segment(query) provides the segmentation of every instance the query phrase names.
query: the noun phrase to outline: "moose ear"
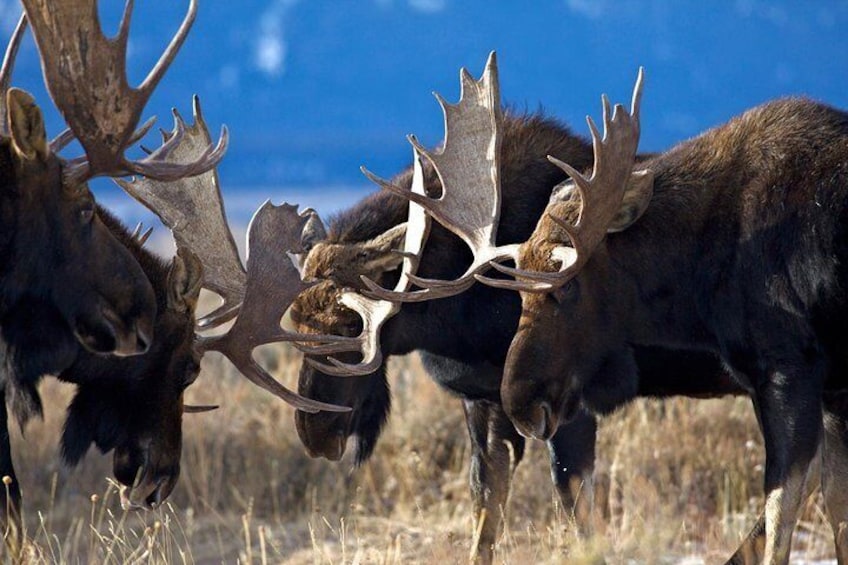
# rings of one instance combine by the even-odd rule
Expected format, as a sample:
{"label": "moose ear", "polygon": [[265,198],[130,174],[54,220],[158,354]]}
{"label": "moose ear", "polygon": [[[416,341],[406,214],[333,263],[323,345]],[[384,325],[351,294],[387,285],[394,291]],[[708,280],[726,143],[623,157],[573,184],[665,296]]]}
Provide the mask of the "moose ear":
{"label": "moose ear", "polygon": [[631,173],[620,208],[606,232],[613,233],[625,230],[638,220],[648,207],[653,193],[654,177],[654,172],[648,168]]}
{"label": "moose ear", "polygon": [[20,158],[31,161],[37,158],[44,161],[48,158],[49,151],[43,117],[39,108],[30,94],[25,91],[16,88],[12,88],[8,91],[6,99],[8,122],[8,129],[10,133],[13,147]]}
{"label": "moose ear", "polygon": [[168,276],[168,287],[167,304],[169,309],[179,312],[193,311],[196,306],[202,284],[203,269],[199,258],[192,252],[181,248],[173,259]]}
{"label": "moose ear", "polygon": [[363,248],[367,255],[367,260],[364,266],[366,270],[370,272],[377,271],[385,272],[399,267],[403,260],[403,256],[397,252],[403,249],[407,227],[407,223],[405,222],[392,228],[370,240],[362,244]]}
{"label": "moose ear", "polygon": [[308,208],[303,213],[308,213],[309,218],[305,224],[301,236],[301,246],[306,253],[313,248],[316,243],[323,240],[327,237],[326,229],[321,219],[315,210]]}

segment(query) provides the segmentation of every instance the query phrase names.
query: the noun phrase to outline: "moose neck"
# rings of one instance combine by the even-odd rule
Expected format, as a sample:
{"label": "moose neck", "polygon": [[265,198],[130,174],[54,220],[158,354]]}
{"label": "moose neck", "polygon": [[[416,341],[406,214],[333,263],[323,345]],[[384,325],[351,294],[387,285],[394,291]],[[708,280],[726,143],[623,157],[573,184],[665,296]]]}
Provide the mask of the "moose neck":
{"label": "moose neck", "polygon": [[[612,272],[609,280],[625,279],[630,338],[637,343],[648,345],[677,345],[685,343],[715,348],[716,325],[728,324],[728,315],[742,315],[746,298],[732,281],[760,276],[768,289],[769,272],[787,276],[793,283],[790,288],[771,289],[776,305],[799,311],[834,293],[834,265],[820,265],[821,256],[841,257],[845,252],[838,243],[845,230],[837,225],[838,214],[825,213],[828,208],[845,209],[847,193],[837,189],[834,171],[844,170],[845,159],[837,139],[845,140],[848,133],[847,114],[809,101],[786,99],[763,105],[640,166],[655,171],[654,196],[644,215],[631,228],[605,238]],[[804,234],[816,233],[815,241],[804,238]],[[775,250],[780,250],[780,260],[775,262]]]}

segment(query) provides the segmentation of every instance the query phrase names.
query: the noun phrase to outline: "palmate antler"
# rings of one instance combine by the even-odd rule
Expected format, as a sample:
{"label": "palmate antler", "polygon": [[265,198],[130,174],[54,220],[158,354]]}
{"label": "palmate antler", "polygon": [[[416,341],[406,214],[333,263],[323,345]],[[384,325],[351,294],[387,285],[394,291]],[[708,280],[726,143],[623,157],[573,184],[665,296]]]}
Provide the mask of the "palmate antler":
{"label": "palmate antler", "polygon": [[479,281],[494,287],[530,292],[547,292],[564,284],[576,275],[602,240],[620,208],[635,159],[640,134],[639,115],[644,74],[640,67],[633,93],[630,114],[618,103],[611,112],[608,97],[602,96],[604,133],[602,138],[593,120],[587,117],[592,136],[595,160],[592,174],[589,179],[569,165],[553,157],[547,158],[570,176],[581,198],[581,208],[578,220],[573,225],[556,214],[557,202],[550,203],[544,214],[558,224],[567,235],[571,245],[559,245],[552,252],[551,258],[559,262],[559,269],[555,272],[539,272],[493,264],[498,271],[514,276],[517,280],[494,279],[476,275]]}
{"label": "palmate antler", "polygon": [[6,96],[11,84],[11,79],[18,50],[27,26],[26,16],[22,15],[19,20],[7,46],[0,71],[0,135],[9,136],[6,100]]}
{"label": "palmate antler", "polygon": [[[224,301],[220,307],[199,321],[200,327],[207,327],[228,321],[237,314],[239,305],[243,302],[246,275],[239,258],[236,245],[228,226],[219,186],[217,171],[213,168],[207,172],[175,182],[167,182],[146,178],[129,181],[115,180],[125,191],[159,216],[163,223],[171,229],[178,247],[185,247],[197,255],[204,267],[204,287],[218,294]],[[203,154],[211,141],[198,99],[195,95],[193,99],[193,125],[187,126],[177,110],[173,110],[175,126],[173,132],[163,132],[163,141],[173,147],[167,158],[169,162],[180,163],[193,161]]]}
{"label": "palmate antler", "polygon": [[[156,214],[173,233],[179,250],[191,251],[203,265],[203,287],[222,295],[223,304],[200,322],[202,327],[217,326],[238,316],[231,329],[222,336],[198,337],[197,346],[201,352],[218,351],[225,355],[246,378],[299,409],[311,412],[320,410],[345,411],[349,409],[304,398],[287,389],[267,373],[252,357],[253,350],[260,345],[282,341],[317,342],[350,345],[352,338],[302,334],[287,332],[280,327],[281,318],[297,295],[312,284],[302,283],[297,270],[285,252],[299,249],[302,230],[311,217],[308,211],[298,215],[296,206],[284,205],[276,207],[267,202],[256,212],[249,226],[247,268],[243,268],[231,233],[228,227],[216,169],[197,176],[167,183],[143,177],[127,181],[116,180],[128,193]],[[173,146],[166,159],[174,163],[191,161],[204,151],[210,138],[197,97],[194,97],[194,124],[186,125],[179,113],[174,112],[174,131],[163,133],[164,140]]]}
{"label": "palmate antler", "polygon": [[[362,359],[357,364],[347,364],[333,358],[328,358],[330,364],[320,362],[307,357],[306,361],[324,373],[340,376],[351,376],[371,374],[382,364],[382,354],[380,348],[380,332],[385,322],[400,310],[400,302],[366,297],[355,291],[346,290],[342,292],[338,302],[358,313],[363,322],[362,331],[353,343],[354,347],[346,343],[313,346],[297,345],[306,354],[311,355],[358,351],[362,354]],[[422,249],[429,234],[430,224],[429,217],[422,207],[410,201],[404,244],[402,272],[392,294],[403,293],[409,289],[416,270]],[[414,148],[413,176],[410,194],[423,196],[425,194],[423,168],[418,150]]]}
{"label": "palmate antler", "polygon": [[404,197],[421,206],[437,221],[466,242],[473,254],[473,261],[464,274],[456,280],[435,280],[409,276],[410,281],[424,289],[410,292],[387,291],[369,279],[362,277],[372,296],[388,300],[406,302],[415,302],[456,295],[473,285],[475,274],[488,270],[490,262],[516,258],[518,245],[497,246],[496,240],[500,211],[500,175],[499,164],[502,123],[496,54],[491,52],[480,80],[474,80],[465,68],[460,71],[461,93],[458,104],[448,104],[439,94],[435,95],[444,113],[445,127],[445,141],[441,151],[431,152],[422,147],[414,136],[409,136],[409,141],[433,166],[441,182],[443,195],[435,199],[396,186],[362,169],[365,174],[384,189]]}
{"label": "palmate antler", "polygon": [[270,376],[252,357],[253,350],[258,346],[281,341],[295,341],[306,342],[311,340],[349,342],[350,338],[311,335],[288,332],[280,327],[281,318],[299,293],[316,283],[303,283],[297,269],[284,251],[298,248],[302,230],[309,216],[298,214],[296,206],[285,204],[275,207],[267,201],[255,214],[250,224],[248,234],[247,278],[243,304],[232,328],[224,335],[201,338],[199,345],[202,351],[218,351],[227,357],[248,379],[297,408],[308,412],[325,411],[346,411],[350,409],[308,399],[290,391]]}
{"label": "palmate antler", "polygon": [[104,36],[100,25],[96,0],[22,0],[40,52],[45,80],[50,94],[73,133],[84,149],[86,156],[67,162],[62,171],[68,185],[73,185],[95,176],[119,176],[138,174],[161,180],[172,180],[205,172],[215,166],[226,150],[228,135],[225,127],[216,146],[209,145],[195,161],[178,163],[167,159],[177,141],[172,139],[142,160],[128,160],[123,153],[138,137],[135,130],[145,104],[178,52],[194,21],[197,7],[196,0],[191,0],[187,14],[178,31],[155,66],[138,88],[129,86],[126,74],[126,52],[133,1],[128,0],[117,35],[112,40]]}

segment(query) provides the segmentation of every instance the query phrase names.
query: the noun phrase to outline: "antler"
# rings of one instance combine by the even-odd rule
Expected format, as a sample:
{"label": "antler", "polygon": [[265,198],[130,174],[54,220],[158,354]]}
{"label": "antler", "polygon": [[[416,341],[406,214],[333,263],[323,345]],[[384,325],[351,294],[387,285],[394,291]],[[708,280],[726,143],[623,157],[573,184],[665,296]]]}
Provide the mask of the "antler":
{"label": "antler", "polygon": [[11,85],[11,76],[13,72],[15,60],[19,47],[27,25],[26,15],[21,15],[7,47],[0,71],[0,135],[8,136],[8,129],[6,99],[6,94]]}
{"label": "antler", "polygon": [[118,176],[137,174],[160,180],[172,180],[205,172],[215,166],[226,150],[229,134],[224,126],[217,146],[209,145],[195,161],[183,163],[168,162],[167,156],[173,148],[167,143],[144,159],[134,161],[126,158],[123,153],[131,143],[143,108],[182,45],[193,23],[197,8],[196,0],[191,0],[186,17],[160,59],[138,88],[129,86],[126,74],[126,52],[133,0],[127,1],[117,35],[111,39],[104,37],[99,20],[96,0],[69,0],[58,2],[47,0],[22,0],[39,49],[46,83],[52,98],[85,151],[86,157],[67,162],[63,172],[68,183],[77,183],[98,175]]}
{"label": "antler", "polygon": [[303,283],[297,270],[284,251],[298,248],[301,232],[308,218],[297,213],[297,206],[289,205],[274,206],[267,202],[257,210],[251,221],[248,233],[247,283],[244,293],[244,301],[233,327],[224,335],[200,338],[199,345],[201,351],[218,351],[227,357],[249,380],[301,410],[309,412],[325,411],[347,411],[351,409],[305,398],[287,389],[267,373],[252,357],[252,350],[261,345],[282,341],[309,341],[316,340],[349,344],[352,339],[336,336],[319,336],[287,332],[280,327],[280,320],[298,294],[316,283]]}
{"label": "antler", "polygon": [[[299,292],[309,286],[301,282],[297,271],[286,256],[285,251],[298,248],[300,233],[310,216],[297,214],[295,206],[275,207],[266,202],[256,213],[249,226],[247,271],[243,268],[225,214],[217,173],[215,168],[198,176],[167,182],[144,178],[116,182],[132,196],[151,210],[172,230],[179,249],[187,249],[197,256],[203,266],[203,286],[219,294],[223,299],[223,304],[197,324],[208,329],[239,317],[228,333],[220,336],[198,338],[199,351],[215,350],[225,354],[248,379],[298,408],[307,411],[348,409],[303,398],[285,388],[264,371],[252,358],[252,351],[257,346],[278,341],[319,341],[332,344],[350,342],[348,337],[293,334],[282,330],[279,324],[284,312]],[[162,133],[166,145],[172,146],[167,155],[168,164],[194,160],[211,139],[197,97],[193,101],[194,124],[187,126],[178,112],[174,111],[175,130]]]}
{"label": "antler", "polygon": [[586,116],[593,140],[594,164],[592,175],[589,179],[569,165],[551,156],[547,158],[570,176],[581,198],[581,211],[575,225],[554,213],[559,202],[552,203],[546,211],[547,216],[562,228],[570,241],[571,246],[561,245],[552,250],[552,259],[559,261],[560,265],[558,272],[537,272],[507,267],[496,263],[492,264],[497,270],[523,280],[514,281],[488,278],[481,275],[476,275],[477,280],[494,287],[533,292],[546,292],[563,285],[576,275],[605,236],[608,226],[619,210],[634,162],[640,134],[639,114],[644,74],[640,67],[633,93],[630,114],[618,103],[611,113],[608,97],[602,95],[604,134],[602,138],[592,118]]}
{"label": "antler", "polygon": [[[331,357],[327,358],[331,364],[322,363],[307,357],[306,361],[324,373],[340,376],[350,376],[370,374],[376,370],[382,362],[382,354],[380,348],[380,332],[383,324],[400,310],[400,302],[370,298],[353,291],[343,291],[339,299],[341,303],[359,314],[363,322],[362,331],[353,343],[356,347],[352,348],[346,343],[317,346],[295,345],[306,354],[327,354],[359,350],[362,354],[362,360],[356,364],[347,364]],[[402,254],[404,259],[400,278],[393,291],[387,291],[393,296],[405,293],[409,288],[417,268],[421,251],[429,234],[430,222],[429,217],[421,207],[412,200],[409,207],[406,232]],[[413,175],[412,184],[409,193],[414,196],[421,196],[425,195],[423,170],[418,150],[414,148]]]}
{"label": "antler", "polygon": [[[244,296],[246,278],[233,237],[229,229],[220,191],[217,172],[214,168],[199,175],[174,182],[164,182],[145,177],[129,181],[115,180],[125,191],[155,213],[172,231],[178,246],[190,249],[200,260],[204,267],[204,287],[220,295],[224,301],[221,306],[198,322],[200,327],[209,327],[226,322],[236,315]],[[162,132],[164,144],[172,146],[167,157],[169,163],[191,162],[203,155],[211,140],[198,99],[196,95],[193,99],[193,125],[187,126],[177,110],[173,110],[175,124],[172,132]]]}
{"label": "antler", "polygon": [[466,242],[473,254],[473,262],[461,277],[453,281],[425,279],[410,275],[409,280],[425,290],[409,292],[388,291],[365,277],[363,281],[370,290],[371,295],[388,300],[414,302],[455,295],[467,289],[475,282],[474,275],[488,269],[490,262],[516,257],[518,245],[496,246],[496,232],[500,214],[500,189],[499,164],[502,124],[496,55],[492,51],[480,80],[474,80],[465,68],[460,71],[461,93],[458,104],[449,104],[439,94],[435,95],[444,113],[445,127],[445,141],[442,151],[432,153],[423,148],[414,135],[408,138],[413,147],[434,166],[443,187],[441,198],[435,199],[398,187],[363,169],[365,175],[384,189],[404,197],[421,206],[437,221]]}

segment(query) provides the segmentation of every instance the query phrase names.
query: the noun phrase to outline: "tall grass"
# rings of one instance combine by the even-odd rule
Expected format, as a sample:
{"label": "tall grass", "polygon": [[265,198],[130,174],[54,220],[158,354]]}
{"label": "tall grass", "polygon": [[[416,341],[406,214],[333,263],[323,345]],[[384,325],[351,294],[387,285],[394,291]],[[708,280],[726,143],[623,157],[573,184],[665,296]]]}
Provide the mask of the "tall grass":
{"label": "tall grass", "polygon": [[[24,497],[28,561],[38,563],[426,563],[467,560],[471,546],[471,502],[467,487],[469,448],[459,402],[436,388],[424,375],[415,356],[392,360],[394,411],[372,461],[354,473],[350,459],[337,463],[309,459],[296,438],[292,409],[241,379],[225,361],[207,356],[200,379],[187,393],[190,403],[222,403],[218,412],[185,416],[182,478],[168,504],[150,513],[126,513],[120,509],[109,458],[91,451],[79,469],[67,470],[58,459],[58,443],[65,407],[74,389],[50,379],[42,387],[47,417],[28,426],[25,439],[13,433],[13,448]],[[762,443],[748,400],[731,398],[718,400],[638,401],[605,420],[600,427],[597,469],[597,500],[605,513],[604,526],[592,540],[576,539],[550,482],[546,448],[533,442],[516,473],[506,527],[497,549],[498,560],[507,563],[716,563],[730,555],[762,506]],[[816,500],[810,504],[796,534],[795,551],[807,560],[832,557],[831,537]],[[299,355],[281,346],[262,353],[283,381],[293,387]]]}

